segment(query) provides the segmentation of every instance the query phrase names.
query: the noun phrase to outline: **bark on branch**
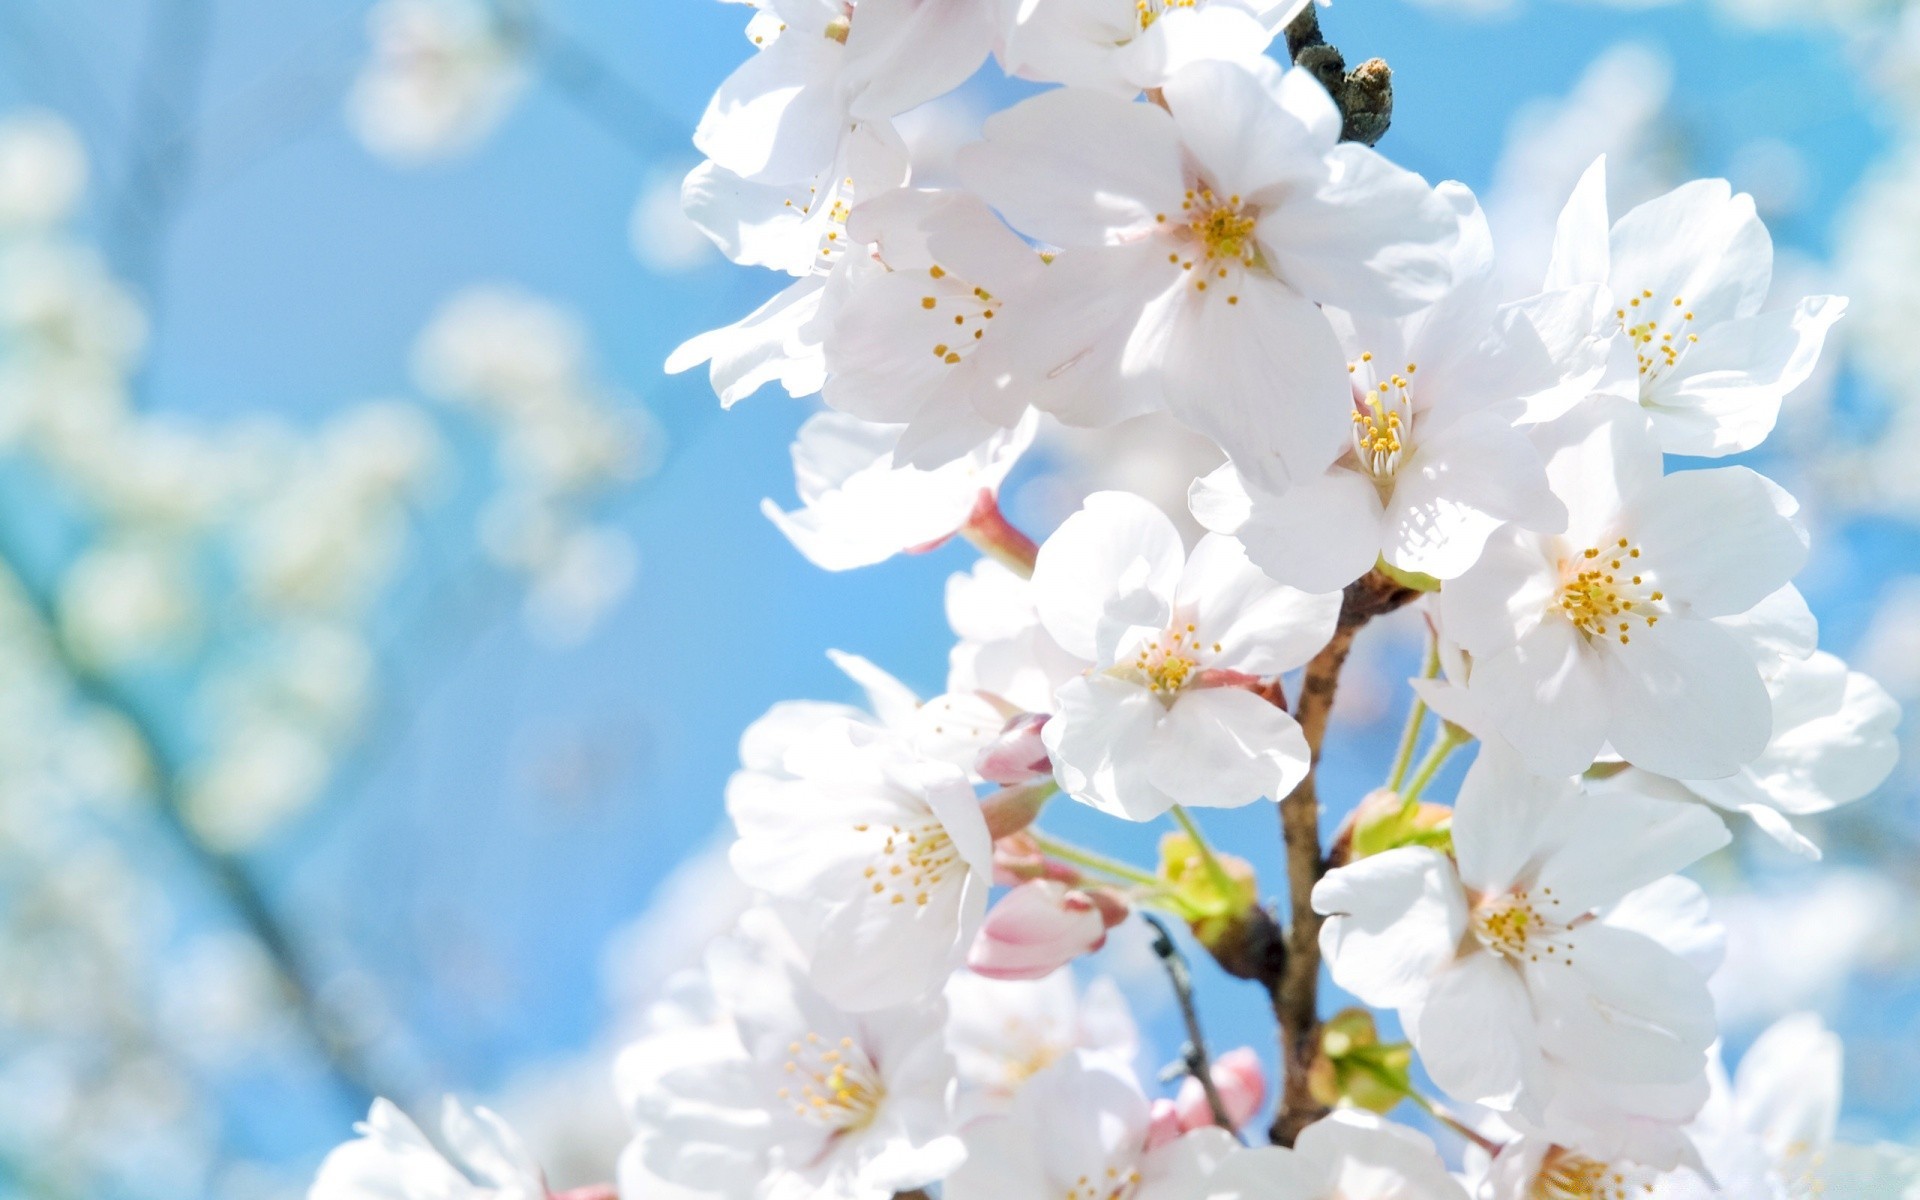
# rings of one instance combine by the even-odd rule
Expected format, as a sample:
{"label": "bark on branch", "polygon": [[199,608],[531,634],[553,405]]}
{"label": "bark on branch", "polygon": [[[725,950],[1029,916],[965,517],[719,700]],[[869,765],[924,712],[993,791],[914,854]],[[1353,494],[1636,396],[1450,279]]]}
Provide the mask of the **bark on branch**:
{"label": "bark on branch", "polygon": [[1308,665],[1294,711],[1309,745],[1313,765],[1305,778],[1279,806],[1285,844],[1291,909],[1283,968],[1271,998],[1280,1033],[1282,1093],[1270,1135],[1276,1144],[1291,1146],[1298,1132],[1327,1111],[1312,1096],[1307,1081],[1319,1038],[1317,991],[1320,967],[1319,938],[1321,919],[1312,909],[1311,892],[1325,870],[1320,843],[1317,767],[1341,672],[1357,632],[1370,620],[1407,604],[1420,594],[1374,571],[1347,587],[1334,637]]}
{"label": "bark on branch", "polygon": [[1319,23],[1317,4],[1312,0],[1285,30],[1289,54],[1295,64],[1315,74],[1334,100],[1342,115],[1342,140],[1373,146],[1389,128],[1392,112],[1392,73],[1384,59],[1372,58],[1349,70],[1340,49],[1325,42]]}

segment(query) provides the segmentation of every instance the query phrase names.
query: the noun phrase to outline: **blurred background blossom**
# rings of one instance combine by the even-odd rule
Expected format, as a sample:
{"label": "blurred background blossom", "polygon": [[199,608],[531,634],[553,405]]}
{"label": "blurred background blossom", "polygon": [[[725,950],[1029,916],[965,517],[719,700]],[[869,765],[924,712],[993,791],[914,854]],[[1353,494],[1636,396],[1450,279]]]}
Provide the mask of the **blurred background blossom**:
{"label": "blurred background blossom", "polygon": [[[941,581],[969,560],[952,548],[847,576],[814,572],[758,514],[761,496],[789,497],[786,445],[808,409],[767,396],[722,415],[701,379],[662,377],[665,352],[773,286],[719,261],[677,209],[693,120],[740,53],[737,15],[699,0],[428,0],[0,0],[0,1196],[116,1199],[293,1197],[376,1090],[422,1112],[445,1090],[494,1105],[527,1135],[557,1188],[609,1178],[625,1132],[611,1081],[614,1054],[745,901],[713,842],[739,730],[781,698],[851,699],[827,647],[868,655],[928,694],[945,674]],[[1724,175],[1754,195],[1782,250],[1782,288],[1851,294],[1842,357],[1794,396],[1764,467],[1801,497],[1817,530],[1805,586],[1830,646],[1915,707],[1920,699],[1920,8],[1874,0],[1340,0],[1338,42],[1395,65],[1399,104],[1385,151],[1432,178],[1461,177],[1483,195],[1515,291],[1542,271],[1558,207],[1588,161],[1606,153],[1615,212],[1693,175]],[[1730,929],[1718,1001],[1740,1045],[1780,1013],[1816,1008],[1849,1040],[1848,1136],[1920,1141],[1920,735],[1907,723],[1908,759],[1878,796],[1812,820],[1830,861],[1816,872],[1748,833],[1700,869]],[[1103,486],[1138,490],[1175,510],[1211,450],[1148,418],[1100,433],[1048,431],[1007,492],[1016,519],[1043,530]],[[1397,724],[1390,683],[1413,669],[1417,631],[1389,623],[1362,641],[1336,721],[1329,822],[1367,788],[1357,763],[1384,754]],[[981,81],[902,120],[920,180],[938,182],[1005,84]],[[1101,964],[1128,984],[1143,1063],[1157,1069],[1179,1041],[1146,950],[1123,926]],[[1263,997],[1202,967],[1205,1017],[1219,1046],[1264,1038]],[[1270,811],[1221,813],[1219,833],[1272,881],[1279,869]],[[1111,849],[1148,857],[1153,832],[1107,827]]]}

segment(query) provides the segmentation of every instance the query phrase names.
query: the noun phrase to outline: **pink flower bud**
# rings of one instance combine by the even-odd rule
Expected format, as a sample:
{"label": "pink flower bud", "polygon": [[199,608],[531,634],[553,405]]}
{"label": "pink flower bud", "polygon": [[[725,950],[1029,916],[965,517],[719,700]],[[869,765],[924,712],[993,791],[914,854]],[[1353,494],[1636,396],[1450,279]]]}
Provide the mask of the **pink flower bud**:
{"label": "pink flower bud", "polygon": [[[1252,1048],[1242,1047],[1218,1056],[1211,1065],[1210,1074],[1228,1117],[1236,1129],[1250,1121],[1260,1108],[1266,1096],[1266,1078],[1259,1057]],[[1216,1124],[1203,1088],[1198,1079],[1190,1077],[1183,1082],[1175,1104],[1182,1130],[1192,1130]]]}
{"label": "pink flower bud", "polygon": [[977,765],[978,774],[990,782],[1010,787],[1052,774],[1052,766],[1040,732],[1049,719],[1048,714],[1028,713],[1014,717],[1002,731],[998,738],[981,752]]}
{"label": "pink flower bud", "polygon": [[1178,1139],[1185,1131],[1174,1102],[1160,1097],[1152,1102],[1144,1149],[1150,1151]]}
{"label": "pink flower bud", "polygon": [[1107,929],[1100,904],[1086,894],[1050,880],[1034,880],[1015,887],[990,910],[969,952],[967,964],[977,974],[1000,980],[1028,980],[1042,978],[1079,955],[1098,949],[1104,943]]}

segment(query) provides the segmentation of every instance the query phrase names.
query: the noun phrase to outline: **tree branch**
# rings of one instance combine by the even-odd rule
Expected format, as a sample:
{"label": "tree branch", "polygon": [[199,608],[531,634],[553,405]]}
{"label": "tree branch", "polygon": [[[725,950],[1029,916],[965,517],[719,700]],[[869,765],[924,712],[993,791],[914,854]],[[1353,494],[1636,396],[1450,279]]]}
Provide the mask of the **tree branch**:
{"label": "tree branch", "polygon": [[1193,999],[1190,970],[1166,925],[1155,916],[1142,911],[1141,916],[1155,931],[1152,948],[1168,973],[1188,1036],[1181,1055],[1187,1072],[1200,1083],[1216,1125],[1239,1137],[1211,1074],[1211,1063]]}
{"label": "tree branch", "polygon": [[1273,1007],[1280,1030],[1282,1096],[1270,1134],[1276,1144],[1291,1146],[1300,1130],[1326,1112],[1312,1096],[1307,1081],[1319,1038],[1317,991],[1320,970],[1319,937],[1321,919],[1311,906],[1311,892],[1325,871],[1320,844],[1317,767],[1342,669],[1359,629],[1369,621],[1414,600],[1420,594],[1374,570],[1346,588],[1334,637],[1308,665],[1294,711],[1310,748],[1312,764],[1306,777],[1279,806],[1286,853],[1291,909],[1284,964],[1277,988],[1273,988]]}
{"label": "tree branch", "polygon": [[1392,115],[1392,73],[1384,59],[1368,59],[1349,71],[1340,49],[1327,43],[1320,28],[1317,3],[1310,2],[1286,29],[1287,48],[1295,64],[1315,74],[1334,100],[1342,116],[1342,140],[1373,146],[1385,135]]}

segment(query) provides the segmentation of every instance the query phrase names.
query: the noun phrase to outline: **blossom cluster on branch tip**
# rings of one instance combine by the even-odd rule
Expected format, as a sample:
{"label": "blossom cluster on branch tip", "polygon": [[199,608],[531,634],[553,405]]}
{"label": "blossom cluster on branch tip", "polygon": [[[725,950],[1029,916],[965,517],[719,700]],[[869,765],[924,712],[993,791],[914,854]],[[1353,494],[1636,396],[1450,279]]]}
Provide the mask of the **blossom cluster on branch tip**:
{"label": "blossom cluster on branch tip", "polygon": [[[1913,1168],[1880,1151],[1833,1148],[1833,1108],[1780,1113],[1786,1089],[1838,1090],[1832,1037],[1804,1018],[1771,1034],[1727,1081],[1708,984],[1721,944],[1703,892],[1679,873],[1731,840],[1730,812],[1805,854],[1819,853],[1791,818],[1862,798],[1891,770],[1897,708],[1879,687],[1826,654],[1792,581],[1809,549],[1796,501],[1751,468],[1669,464],[1752,449],[1814,365],[1842,298],[1771,299],[1772,245],[1749,200],[1718,180],[1688,184],[1611,220],[1599,161],[1566,200],[1549,268],[1515,292],[1480,204],[1462,183],[1433,184],[1341,136],[1342,115],[1316,77],[1261,52],[1304,5],[1211,0],[751,0],[750,57],[721,85],[700,123],[685,209],[731,260],[787,276],[784,288],[740,321],[687,339],[667,369],[704,366],[723,405],[770,385],[823,401],[793,447],[799,508],[767,515],[819,567],[843,571],[964,538],[985,555],[946,589],[953,643],[944,693],[926,701],[866,660],[835,654],[868,705],[783,702],[747,731],[727,797],[734,869],[759,902],[622,1059],[619,1079],[634,1122],[628,1188],[736,1200],[878,1200],[929,1189],[944,1200],[1539,1200],[1865,1195]],[[1089,1017],[1068,968],[1138,911],[1177,917],[1226,968],[1312,1010],[1319,965],[1366,1006],[1396,1011],[1408,1043],[1379,1043],[1369,1015],[1287,1031],[1276,1145],[1259,1145],[1266,1076],[1251,1050],[1208,1058],[1181,950],[1159,947],[1191,1036],[1180,1098],[1154,1097],[1133,1070],[1130,1024]],[[1330,845],[1293,845],[1295,933],[1288,948],[1245,859],[1211,843],[1189,810],[1281,802],[1292,839],[1318,824],[1312,777],[1339,667],[1360,625],[1397,606],[1416,612],[1432,642],[1399,759]],[[1153,412],[1214,443],[1227,464],[1190,483],[1196,542],[1141,495],[1100,490],[1037,542],[1007,519],[998,494],[1044,423],[1104,428]],[[948,187],[921,187],[894,119],[968,80],[991,57],[1008,76],[1049,86],[987,119]],[[1121,862],[1043,829],[1049,803],[1172,826],[1157,865]],[[1448,756],[1472,744],[1475,757],[1450,806],[1436,794]],[[1387,1115],[1403,1100],[1425,1111],[1446,1146]],[[1441,718],[1416,765],[1426,714]]]}

